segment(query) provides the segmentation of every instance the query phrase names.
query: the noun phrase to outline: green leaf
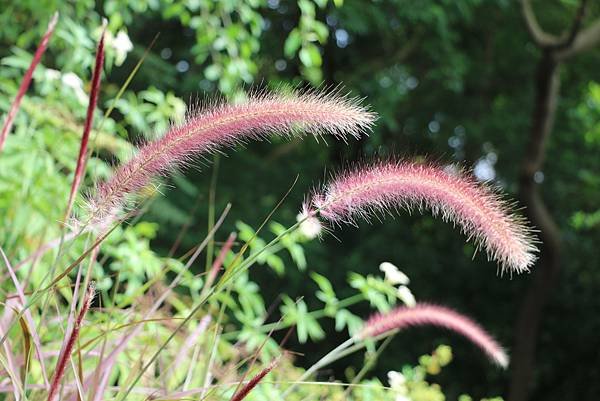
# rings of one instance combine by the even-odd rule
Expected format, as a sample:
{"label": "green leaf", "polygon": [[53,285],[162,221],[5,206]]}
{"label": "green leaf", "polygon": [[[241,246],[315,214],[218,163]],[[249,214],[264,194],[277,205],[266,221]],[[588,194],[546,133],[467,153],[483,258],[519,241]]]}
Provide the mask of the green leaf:
{"label": "green leaf", "polygon": [[307,264],[305,255],[304,250],[301,245],[297,244],[292,244],[287,248],[290,254],[298,269],[302,271],[306,269]]}
{"label": "green leaf", "polygon": [[321,55],[318,49],[314,44],[308,43],[301,49],[299,53],[299,57],[303,65],[307,67],[320,67],[322,64],[322,60]]}
{"label": "green leaf", "polygon": [[330,281],[324,276],[315,272],[311,272],[310,275],[313,280],[318,285],[322,292],[329,294],[335,295],[333,288]]}
{"label": "green leaf", "polygon": [[314,85],[318,85],[322,82],[323,78],[323,74],[321,68],[317,67],[302,67],[301,70],[302,75],[310,82]]}
{"label": "green leaf", "polygon": [[314,19],[316,11],[315,4],[309,0],[298,0],[298,5],[304,17],[305,16],[311,17],[311,19]]}
{"label": "green leaf", "polygon": [[204,71],[204,75],[206,79],[213,81],[217,80],[221,77],[222,73],[222,68],[220,65],[214,64],[209,65]]}
{"label": "green leaf", "polygon": [[283,261],[279,256],[272,254],[273,255],[269,255],[266,259],[266,262],[275,272],[278,276],[283,276],[283,275],[285,271],[285,265]]}
{"label": "green leaf", "polygon": [[342,309],[336,313],[335,320],[335,329],[339,332],[346,328],[351,336],[358,332],[363,326],[363,321],[357,316],[353,314],[349,311],[345,309]]}
{"label": "green leaf", "polygon": [[321,44],[325,44],[329,35],[329,31],[327,25],[319,21],[315,21],[312,27],[317,37],[317,39]]}
{"label": "green leaf", "polygon": [[284,45],[284,55],[288,58],[293,58],[300,47],[302,43],[302,38],[300,33],[298,29],[294,28],[290,33],[287,38]]}

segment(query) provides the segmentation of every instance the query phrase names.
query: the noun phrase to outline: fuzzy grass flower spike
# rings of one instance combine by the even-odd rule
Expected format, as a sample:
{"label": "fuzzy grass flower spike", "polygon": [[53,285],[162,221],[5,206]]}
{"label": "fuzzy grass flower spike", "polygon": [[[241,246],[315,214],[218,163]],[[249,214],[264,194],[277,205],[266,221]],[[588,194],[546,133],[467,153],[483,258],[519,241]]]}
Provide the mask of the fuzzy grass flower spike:
{"label": "fuzzy grass flower spike", "polygon": [[314,192],[302,209],[309,215],[318,216],[327,221],[337,224],[346,223],[355,224],[358,218],[368,219],[376,213],[383,213],[392,209],[421,210],[426,208],[443,219],[459,226],[468,238],[474,240],[478,247],[485,249],[489,257],[499,262],[503,271],[521,273],[529,270],[535,261],[536,241],[524,219],[512,213],[508,204],[487,186],[478,184],[473,178],[460,171],[452,171],[430,164],[420,164],[403,161],[377,162],[345,171],[331,179],[329,183]]}
{"label": "fuzzy grass flower spike", "polygon": [[469,318],[447,307],[424,303],[419,303],[412,307],[399,307],[388,313],[381,313],[371,316],[364,325],[362,330],[357,334],[357,338],[362,339],[373,338],[395,330],[402,330],[413,327],[430,325],[445,328],[463,336],[477,346],[495,363],[503,368],[508,368],[509,358],[500,344],[478,324]]}
{"label": "fuzzy grass flower spike", "polygon": [[337,139],[345,140],[350,136],[359,137],[370,130],[376,115],[360,105],[357,99],[341,95],[337,92],[309,92],[302,93],[265,92],[249,95],[245,101],[237,104],[223,103],[191,112],[183,123],[174,126],[163,136],[140,147],[138,153],[128,162],[118,168],[111,179],[98,185],[94,196],[89,199],[87,205],[87,220],[82,220],[82,224],[94,227],[105,227],[118,217],[134,195],[153,182],[155,178],[167,175],[175,169],[189,165],[196,157],[212,153],[225,147],[274,135],[287,137],[308,134],[319,136],[331,135]]}

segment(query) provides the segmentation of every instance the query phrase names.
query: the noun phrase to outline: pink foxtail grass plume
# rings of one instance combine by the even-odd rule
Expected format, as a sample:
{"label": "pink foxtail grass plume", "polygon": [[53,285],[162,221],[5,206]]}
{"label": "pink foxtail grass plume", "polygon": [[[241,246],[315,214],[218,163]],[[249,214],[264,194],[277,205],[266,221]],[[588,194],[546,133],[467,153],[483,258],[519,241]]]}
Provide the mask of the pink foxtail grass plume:
{"label": "pink foxtail grass plume", "polygon": [[233,395],[230,401],[240,401],[244,399],[264,378],[268,374],[272,371],[279,362],[279,357],[271,362],[269,366],[268,366],[262,370],[255,376],[250,380],[238,391]]}
{"label": "pink foxtail grass plume", "polygon": [[104,62],[104,50],[106,23],[104,20],[101,35],[96,52],[95,65],[92,76],[91,88],[84,128],[78,157],[65,215],[65,220],[69,216],[80,184],[85,172],[85,168],[87,163],[87,151],[94,113],[96,108],[100,85],[102,70]]}
{"label": "pink foxtail grass plume", "polygon": [[62,378],[64,374],[76,341],[77,341],[84,318],[89,310],[95,294],[95,283],[92,281],[89,285],[83,300],[81,308],[70,333],[65,346],[62,352],[59,356],[49,391],[47,401],[53,401],[57,395]]}
{"label": "pink foxtail grass plume", "polygon": [[430,304],[420,303],[413,307],[399,307],[386,314],[375,314],[367,320],[362,329],[356,336],[360,339],[364,339],[376,337],[394,330],[403,330],[410,327],[429,325],[446,328],[467,338],[485,352],[492,361],[503,368],[507,368],[510,359],[502,347],[479,325],[469,318],[453,310],[446,307]]}
{"label": "pink foxtail grass plume", "polygon": [[536,240],[523,218],[511,213],[509,206],[499,195],[485,185],[479,185],[474,179],[459,171],[453,171],[429,164],[419,164],[402,161],[376,162],[344,172],[331,179],[329,183],[314,192],[303,206],[303,215],[310,217],[318,216],[333,223],[347,223],[354,224],[357,217],[367,218],[373,214],[395,208],[411,209],[415,208],[429,208],[434,215],[440,215],[445,220],[460,226],[464,233],[487,251],[488,256],[499,262],[504,270],[520,273],[528,270],[536,260]]}
{"label": "pink foxtail grass plume", "polygon": [[96,227],[105,226],[119,214],[133,195],[153,182],[153,178],[166,175],[175,168],[184,166],[192,161],[194,157],[216,151],[221,148],[254,139],[262,139],[272,134],[288,136],[298,135],[304,132],[318,136],[328,134],[344,140],[348,135],[357,137],[369,130],[375,119],[375,114],[362,107],[357,99],[341,96],[337,93],[309,92],[298,94],[266,93],[252,94],[240,104],[221,104],[191,113],[184,123],[172,127],[164,136],[141,147],[135,157],[125,164],[118,168],[111,179],[97,186],[94,197],[88,200],[88,214],[86,224]]}
{"label": "pink foxtail grass plume", "polygon": [[2,151],[7,137],[12,127],[16,115],[19,109],[22,99],[29,87],[35,70],[46,50],[47,46],[56,26],[58,19],[58,12],[54,14],[49,22],[47,29],[38,46],[29,67],[26,71],[16,96],[9,110],[0,134],[0,151]]}

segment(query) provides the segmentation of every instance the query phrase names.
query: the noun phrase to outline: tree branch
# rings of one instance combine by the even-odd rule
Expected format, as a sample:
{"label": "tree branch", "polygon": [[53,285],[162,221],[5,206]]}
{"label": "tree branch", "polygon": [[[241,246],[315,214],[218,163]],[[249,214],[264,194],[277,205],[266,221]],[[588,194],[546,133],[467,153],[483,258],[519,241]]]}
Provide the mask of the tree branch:
{"label": "tree branch", "polygon": [[587,28],[576,35],[571,45],[563,50],[556,53],[557,59],[562,61],[587,50],[600,44],[600,19],[598,19]]}
{"label": "tree branch", "polygon": [[539,24],[537,20],[530,0],[521,0],[521,6],[522,12],[526,25],[531,37],[536,44],[538,46],[542,48],[549,48],[558,46],[561,44],[561,40],[555,36],[544,31]]}
{"label": "tree branch", "polygon": [[571,28],[567,34],[565,39],[559,48],[567,48],[571,46],[576,38],[581,28],[583,21],[585,15],[587,10],[588,0],[581,0],[581,1],[574,19]]}

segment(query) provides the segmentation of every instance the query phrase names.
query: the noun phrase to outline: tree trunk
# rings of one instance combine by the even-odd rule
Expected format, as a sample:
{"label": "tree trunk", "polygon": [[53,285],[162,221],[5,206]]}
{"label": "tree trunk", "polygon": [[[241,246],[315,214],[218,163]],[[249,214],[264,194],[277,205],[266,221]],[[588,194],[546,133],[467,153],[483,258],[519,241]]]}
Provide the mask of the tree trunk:
{"label": "tree trunk", "polygon": [[530,276],[530,283],[518,316],[514,334],[514,343],[512,361],[512,370],[508,401],[524,401],[528,399],[534,381],[536,348],[540,323],[545,305],[559,269],[561,241],[560,233],[548,211],[538,191],[540,176],[536,181],[536,173],[541,174],[547,139],[553,127],[560,82],[559,73],[559,63],[555,58],[551,50],[545,50],[538,64],[536,75],[536,92],[529,143],[522,163],[520,175],[520,197],[526,208],[526,212],[533,225],[538,229],[541,242],[540,259]]}

